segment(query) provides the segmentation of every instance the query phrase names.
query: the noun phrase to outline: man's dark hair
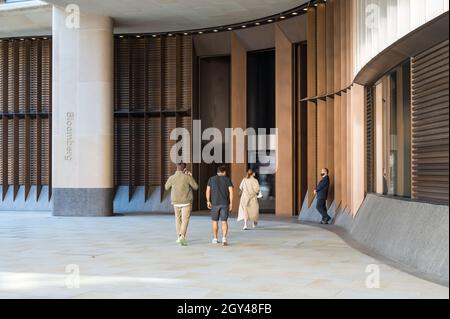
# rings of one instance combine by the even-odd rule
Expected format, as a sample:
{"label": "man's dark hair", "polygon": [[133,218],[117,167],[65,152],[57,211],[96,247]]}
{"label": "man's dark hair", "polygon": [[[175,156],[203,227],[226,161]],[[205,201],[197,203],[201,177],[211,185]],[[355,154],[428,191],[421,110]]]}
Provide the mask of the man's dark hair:
{"label": "man's dark hair", "polygon": [[184,171],[186,168],[186,164],[182,162],[181,162],[177,164],[177,169],[181,171]]}
{"label": "man's dark hair", "polygon": [[218,167],[217,172],[220,173],[226,173],[226,167],[223,165],[222,165]]}
{"label": "man's dark hair", "polygon": [[325,170],[328,175],[329,173],[329,169],[328,168],[324,168],[324,170]]}

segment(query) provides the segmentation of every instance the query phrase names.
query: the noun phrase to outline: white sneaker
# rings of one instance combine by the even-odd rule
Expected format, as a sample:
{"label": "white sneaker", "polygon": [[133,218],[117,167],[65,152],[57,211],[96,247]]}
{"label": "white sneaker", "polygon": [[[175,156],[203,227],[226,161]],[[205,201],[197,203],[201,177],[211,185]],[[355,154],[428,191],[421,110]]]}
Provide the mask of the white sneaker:
{"label": "white sneaker", "polygon": [[222,244],[223,246],[227,246],[228,244],[227,239],[225,238],[222,239]]}
{"label": "white sneaker", "polygon": [[180,241],[181,237],[179,237],[176,242],[176,243],[180,243]]}
{"label": "white sneaker", "polygon": [[243,228],[243,230],[248,230],[249,228],[245,225]]}
{"label": "white sneaker", "polygon": [[216,238],[212,240],[212,244],[218,244],[219,243],[217,238]]}
{"label": "white sneaker", "polygon": [[253,222],[253,228],[256,228],[258,224],[257,222]]}

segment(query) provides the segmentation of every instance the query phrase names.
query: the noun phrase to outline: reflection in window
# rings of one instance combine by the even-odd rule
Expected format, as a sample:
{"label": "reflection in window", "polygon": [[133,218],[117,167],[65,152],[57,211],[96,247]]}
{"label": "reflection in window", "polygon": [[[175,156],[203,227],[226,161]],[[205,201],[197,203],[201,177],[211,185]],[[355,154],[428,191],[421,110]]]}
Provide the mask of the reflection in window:
{"label": "reflection in window", "polygon": [[[261,154],[255,151],[249,153],[249,168],[251,168],[257,173],[263,198],[259,201],[260,205],[260,211],[267,213],[275,213],[275,167],[269,166],[270,163],[274,164],[275,160],[275,141],[273,133],[270,129],[275,128],[275,51],[272,49],[261,51],[253,51],[248,53],[247,68],[247,126],[254,129],[260,135],[257,129],[263,129],[268,135],[258,141],[258,146],[265,146],[267,150],[261,159]],[[250,159],[257,159],[256,163]],[[256,149],[253,144],[253,150],[257,150]]]}
{"label": "reflection in window", "polygon": [[382,178],[382,193],[386,195],[409,197],[411,196],[411,112],[410,89],[410,62],[409,60],[382,78],[377,87],[381,99],[377,103],[382,102],[381,116],[377,117],[376,121],[382,121],[382,125],[377,126],[382,128],[382,132],[376,132],[382,135],[382,147],[377,150],[383,154],[377,154],[377,159],[381,161],[382,177],[378,171],[377,178]]}

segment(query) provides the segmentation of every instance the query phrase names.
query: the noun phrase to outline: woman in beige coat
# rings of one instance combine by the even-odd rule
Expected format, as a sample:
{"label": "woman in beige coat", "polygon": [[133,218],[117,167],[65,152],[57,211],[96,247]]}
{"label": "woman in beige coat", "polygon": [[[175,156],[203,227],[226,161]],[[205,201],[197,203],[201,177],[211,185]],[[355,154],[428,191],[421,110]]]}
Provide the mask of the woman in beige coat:
{"label": "woman in beige coat", "polygon": [[257,179],[255,178],[255,174],[253,170],[249,169],[246,177],[242,181],[240,185],[240,191],[241,195],[239,208],[238,221],[244,220],[244,230],[248,230],[247,222],[252,220],[253,224],[253,228],[255,228],[258,222],[259,218],[259,213],[258,194],[260,190],[259,183]]}

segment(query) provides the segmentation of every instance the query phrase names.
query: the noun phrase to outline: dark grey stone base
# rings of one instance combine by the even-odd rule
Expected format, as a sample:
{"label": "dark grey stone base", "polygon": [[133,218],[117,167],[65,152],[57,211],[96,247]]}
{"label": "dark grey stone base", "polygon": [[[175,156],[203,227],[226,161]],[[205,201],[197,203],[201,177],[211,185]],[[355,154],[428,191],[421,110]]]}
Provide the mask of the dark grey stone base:
{"label": "dark grey stone base", "polygon": [[[35,212],[38,211],[51,211],[52,200],[49,201],[49,190],[48,186],[43,186],[40,192],[38,198],[37,190],[37,186],[31,186],[30,190],[27,197],[25,199],[25,187],[21,186],[18,191],[17,195],[14,199],[14,193],[13,188],[11,185],[8,189],[4,200],[0,199],[0,211],[18,211],[16,212],[31,211]],[[1,185],[0,188],[0,195],[3,190]]]}
{"label": "dark grey stone base", "polygon": [[[308,191],[305,196],[301,210],[299,213],[299,220],[305,222],[309,222],[318,223],[322,220],[322,216],[321,215],[316,208],[317,202],[316,198],[315,197],[310,207],[308,207]],[[333,201],[327,213],[333,220],[336,214],[335,209],[335,204]]]}
{"label": "dark grey stone base", "polygon": [[[391,198],[369,194],[364,201],[356,216],[344,213],[335,214],[333,204],[329,214],[333,216],[333,224],[345,232],[360,245],[377,254],[403,266],[403,268],[416,275],[448,286],[449,280],[449,207]],[[314,207],[309,208],[305,205],[300,213],[299,221],[316,222],[320,220],[320,215]]]}
{"label": "dark grey stone base", "polygon": [[101,217],[112,216],[113,212],[113,189],[75,188],[53,188],[53,216],[66,216],[70,217],[74,216],[87,217]]}
{"label": "dark grey stone base", "polygon": [[170,197],[170,192],[165,192],[163,195],[163,199],[161,202],[161,187],[151,187],[146,198],[145,194],[145,190],[143,186],[139,186],[135,188],[132,198],[129,200],[129,190],[128,186],[119,186],[117,189],[114,200],[114,212],[117,213],[173,213],[173,208]]}

